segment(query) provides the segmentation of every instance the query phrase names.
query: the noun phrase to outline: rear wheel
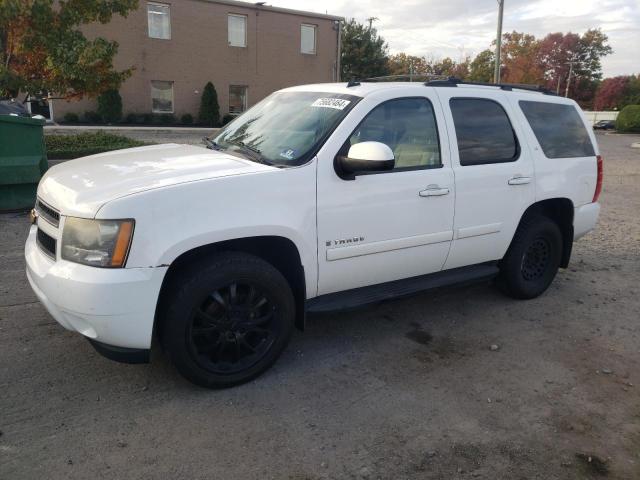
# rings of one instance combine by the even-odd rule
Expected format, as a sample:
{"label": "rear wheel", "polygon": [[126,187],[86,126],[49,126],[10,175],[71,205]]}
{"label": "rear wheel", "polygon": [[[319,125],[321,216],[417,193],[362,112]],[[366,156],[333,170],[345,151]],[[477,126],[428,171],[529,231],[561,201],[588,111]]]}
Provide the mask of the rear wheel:
{"label": "rear wheel", "polygon": [[295,312],[293,295],[287,281],[280,272],[271,265],[258,257],[241,253],[225,253],[211,258],[204,267],[185,271],[175,283],[181,286],[174,291],[168,303],[168,308],[163,318],[162,343],[179,372],[193,383],[210,388],[222,388],[244,383],[261,374],[275,362],[286,346],[292,334]]}
{"label": "rear wheel", "polygon": [[557,224],[547,217],[540,215],[534,215],[522,221],[507,252],[501,263],[498,284],[505,293],[515,298],[524,299],[534,298],[542,294],[549,286],[555,277],[560,264],[562,253],[562,234]]}

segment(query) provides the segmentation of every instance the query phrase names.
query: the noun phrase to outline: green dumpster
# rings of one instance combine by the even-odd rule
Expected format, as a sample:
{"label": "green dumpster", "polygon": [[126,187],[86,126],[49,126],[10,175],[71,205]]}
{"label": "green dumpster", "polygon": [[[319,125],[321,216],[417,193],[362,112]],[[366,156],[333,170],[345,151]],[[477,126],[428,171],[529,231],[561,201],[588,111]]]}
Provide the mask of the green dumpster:
{"label": "green dumpster", "polygon": [[43,132],[44,120],[10,115],[0,115],[0,211],[29,209],[34,205],[38,182],[48,167]]}

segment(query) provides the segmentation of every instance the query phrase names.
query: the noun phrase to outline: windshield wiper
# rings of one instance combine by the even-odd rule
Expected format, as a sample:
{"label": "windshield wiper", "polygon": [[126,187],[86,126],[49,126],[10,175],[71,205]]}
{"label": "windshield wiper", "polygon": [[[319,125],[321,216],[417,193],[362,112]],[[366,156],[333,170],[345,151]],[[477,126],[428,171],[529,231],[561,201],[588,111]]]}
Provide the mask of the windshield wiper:
{"label": "windshield wiper", "polygon": [[208,137],[203,137],[202,140],[205,144],[207,148],[215,150],[222,150],[222,147],[217,143],[213,140],[212,140]]}
{"label": "windshield wiper", "polygon": [[237,148],[247,156],[250,160],[254,161],[268,165],[273,165],[273,163],[266,159],[264,157],[259,149],[245,143],[246,142],[239,141],[235,142],[227,142]]}

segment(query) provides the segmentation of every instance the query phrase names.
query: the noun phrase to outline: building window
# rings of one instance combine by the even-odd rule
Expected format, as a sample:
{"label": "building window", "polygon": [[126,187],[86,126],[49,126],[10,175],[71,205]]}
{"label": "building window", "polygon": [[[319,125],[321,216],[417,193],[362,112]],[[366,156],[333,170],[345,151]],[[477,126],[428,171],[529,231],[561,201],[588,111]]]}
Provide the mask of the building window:
{"label": "building window", "polygon": [[239,114],[245,111],[247,107],[247,86],[237,86],[231,85],[229,88],[229,113],[233,115]]}
{"label": "building window", "polygon": [[148,23],[148,34],[150,38],[163,39],[171,39],[170,10],[169,5],[154,3],[147,3]]}
{"label": "building window", "polygon": [[316,54],[316,31],[317,27],[315,25],[301,24],[301,53],[306,54]]}
{"label": "building window", "polygon": [[244,15],[228,14],[228,40],[229,46],[238,47],[246,47],[246,38],[247,16]]}
{"label": "building window", "polygon": [[151,81],[152,112],[157,113],[173,113],[174,109],[173,102],[173,82],[169,81]]}

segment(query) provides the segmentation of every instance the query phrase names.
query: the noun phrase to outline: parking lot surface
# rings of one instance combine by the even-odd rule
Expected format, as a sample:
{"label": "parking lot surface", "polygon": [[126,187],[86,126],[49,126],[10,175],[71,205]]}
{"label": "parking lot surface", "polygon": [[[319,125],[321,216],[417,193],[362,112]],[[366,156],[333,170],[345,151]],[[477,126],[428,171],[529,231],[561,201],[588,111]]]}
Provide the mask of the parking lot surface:
{"label": "parking lot surface", "polygon": [[275,367],[250,384],[224,391],[206,391],[182,380],[157,349],[149,365],[122,365],[103,358],[79,335],[65,331],[50,317],[31,292],[25,276],[22,249],[29,225],[25,214],[0,214],[0,479],[172,478],[215,479],[512,479],[640,478],[640,150],[629,148],[640,136],[598,135],[605,162],[605,182],[599,228],[576,244],[570,269],[562,270],[548,292],[533,301],[516,301],[503,296],[489,284],[433,291],[351,312],[310,316],[305,333],[298,333]]}

